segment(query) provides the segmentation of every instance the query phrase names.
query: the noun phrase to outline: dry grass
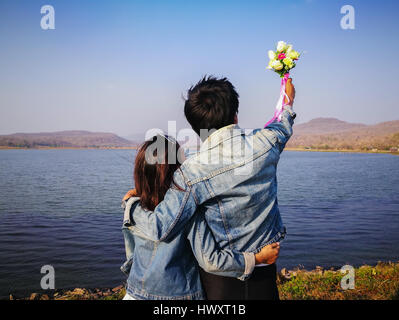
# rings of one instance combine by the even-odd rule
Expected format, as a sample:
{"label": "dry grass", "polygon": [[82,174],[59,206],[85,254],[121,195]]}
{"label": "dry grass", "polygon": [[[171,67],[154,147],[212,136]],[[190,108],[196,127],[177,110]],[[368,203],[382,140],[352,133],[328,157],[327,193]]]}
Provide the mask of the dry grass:
{"label": "dry grass", "polygon": [[[379,263],[375,266],[362,266],[355,269],[355,289],[343,290],[340,285],[343,274],[339,271],[325,270],[327,271],[319,270],[307,271],[302,269],[298,269],[288,272],[289,279],[279,274],[278,279],[278,286],[280,295],[280,299],[285,300],[399,300],[399,263]],[[73,290],[61,290],[49,295],[42,295],[35,293],[30,296],[22,299],[33,300],[120,300],[125,296],[126,290],[122,285],[116,288],[98,289],[91,289],[77,288]],[[17,299],[10,295],[10,299]]]}
{"label": "dry grass", "polygon": [[340,285],[343,274],[338,271],[316,271],[297,270],[291,271],[291,278],[288,280],[279,275],[278,285],[281,299],[284,300],[386,300],[399,299],[399,263],[379,263],[376,267],[364,266],[355,269],[355,289],[343,290]]}

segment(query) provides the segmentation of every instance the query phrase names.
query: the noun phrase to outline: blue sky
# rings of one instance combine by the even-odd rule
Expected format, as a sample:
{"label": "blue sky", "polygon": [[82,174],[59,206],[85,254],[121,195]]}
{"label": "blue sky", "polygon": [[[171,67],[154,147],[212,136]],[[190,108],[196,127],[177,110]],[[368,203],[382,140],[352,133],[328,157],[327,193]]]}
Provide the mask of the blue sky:
{"label": "blue sky", "polygon": [[[0,134],[66,130],[84,130],[114,132],[124,136],[144,132],[150,128],[167,128],[167,120],[176,120],[178,128],[189,127],[184,118],[182,97],[188,88],[206,74],[228,77],[236,87],[240,95],[239,121],[242,127],[260,127],[271,117],[278,95],[280,79],[277,74],[265,69],[268,61],[267,51],[274,48],[277,41],[282,40],[292,43],[297,50],[305,51],[292,75],[297,89],[296,109],[299,123],[318,117],[333,117],[352,122],[373,123],[399,119],[396,93],[398,68],[396,55],[399,51],[399,5],[398,1],[338,0],[230,1],[111,1],[1,0],[0,5]],[[55,7],[55,30],[41,30],[40,25],[40,7],[46,3]],[[340,28],[341,8],[346,3],[355,7],[356,30],[344,30]]]}

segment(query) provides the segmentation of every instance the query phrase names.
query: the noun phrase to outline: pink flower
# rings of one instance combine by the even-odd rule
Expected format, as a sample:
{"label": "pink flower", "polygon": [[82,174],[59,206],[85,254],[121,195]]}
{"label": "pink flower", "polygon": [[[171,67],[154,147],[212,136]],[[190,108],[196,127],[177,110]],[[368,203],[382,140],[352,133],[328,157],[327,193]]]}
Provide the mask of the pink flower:
{"label": "pink flower", "polygon": [[278,59],[281,60],[285,59],[286,57],[285,53],[281,53],[278,55]]}

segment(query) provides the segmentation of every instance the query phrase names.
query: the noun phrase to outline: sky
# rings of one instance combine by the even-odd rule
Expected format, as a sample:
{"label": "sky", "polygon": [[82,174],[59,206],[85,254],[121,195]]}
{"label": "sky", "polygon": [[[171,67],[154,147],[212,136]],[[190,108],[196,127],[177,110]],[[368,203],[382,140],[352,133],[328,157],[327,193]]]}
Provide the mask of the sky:
{"label": "sky", "polygon": [[[294,108],[298,115],[296,123],[303,123],[317,117],[335,117],[345,121],[371,124],[399,119],[397,88],[399,41],[399,1],[339,0],[308,0],[264,1],[246,0],[192,1],[116,0],[104,1],[44,0],[0,0],[0,134],[70,130],[84,130],[116,133],[124,137],[145,132],[151,128],[167,129],[167,121],[176,121],[178,129],[190,127],[183,115],[184,97],[188,88],[206,74],[228,77],[240,94],[239,123],[241,127],[261,127],[272,116],[279,93],[280,80],[278,75],[266,69],[268,61],[267,53],[280,39],[293,44],[295,49],[303,53],[296,67],[291,73],[297,92]],[[55,30],[42,30],[40,23],[42,16],[40,10],[43,5],[52,5],[55,10]],[[341,29],[341,6],[351,4],[355,10],[355,30]]]}

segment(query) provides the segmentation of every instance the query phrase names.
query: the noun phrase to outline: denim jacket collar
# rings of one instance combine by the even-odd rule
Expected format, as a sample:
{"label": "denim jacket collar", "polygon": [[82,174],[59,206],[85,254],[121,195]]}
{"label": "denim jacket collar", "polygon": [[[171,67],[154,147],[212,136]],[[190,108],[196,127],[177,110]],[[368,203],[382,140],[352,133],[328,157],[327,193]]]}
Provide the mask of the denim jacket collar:
{"label": "denim jacket collar", "polygon": [[241,135],[243,134],[243,130],[240,128],[238,124],[233,124],[226,126],[219,129],[214,132],[208,136],[208,137],[203,143],[201,146],[200,150],[203,151],[210,149],[216,146],[224,141],[231,139],[236,136]]}

